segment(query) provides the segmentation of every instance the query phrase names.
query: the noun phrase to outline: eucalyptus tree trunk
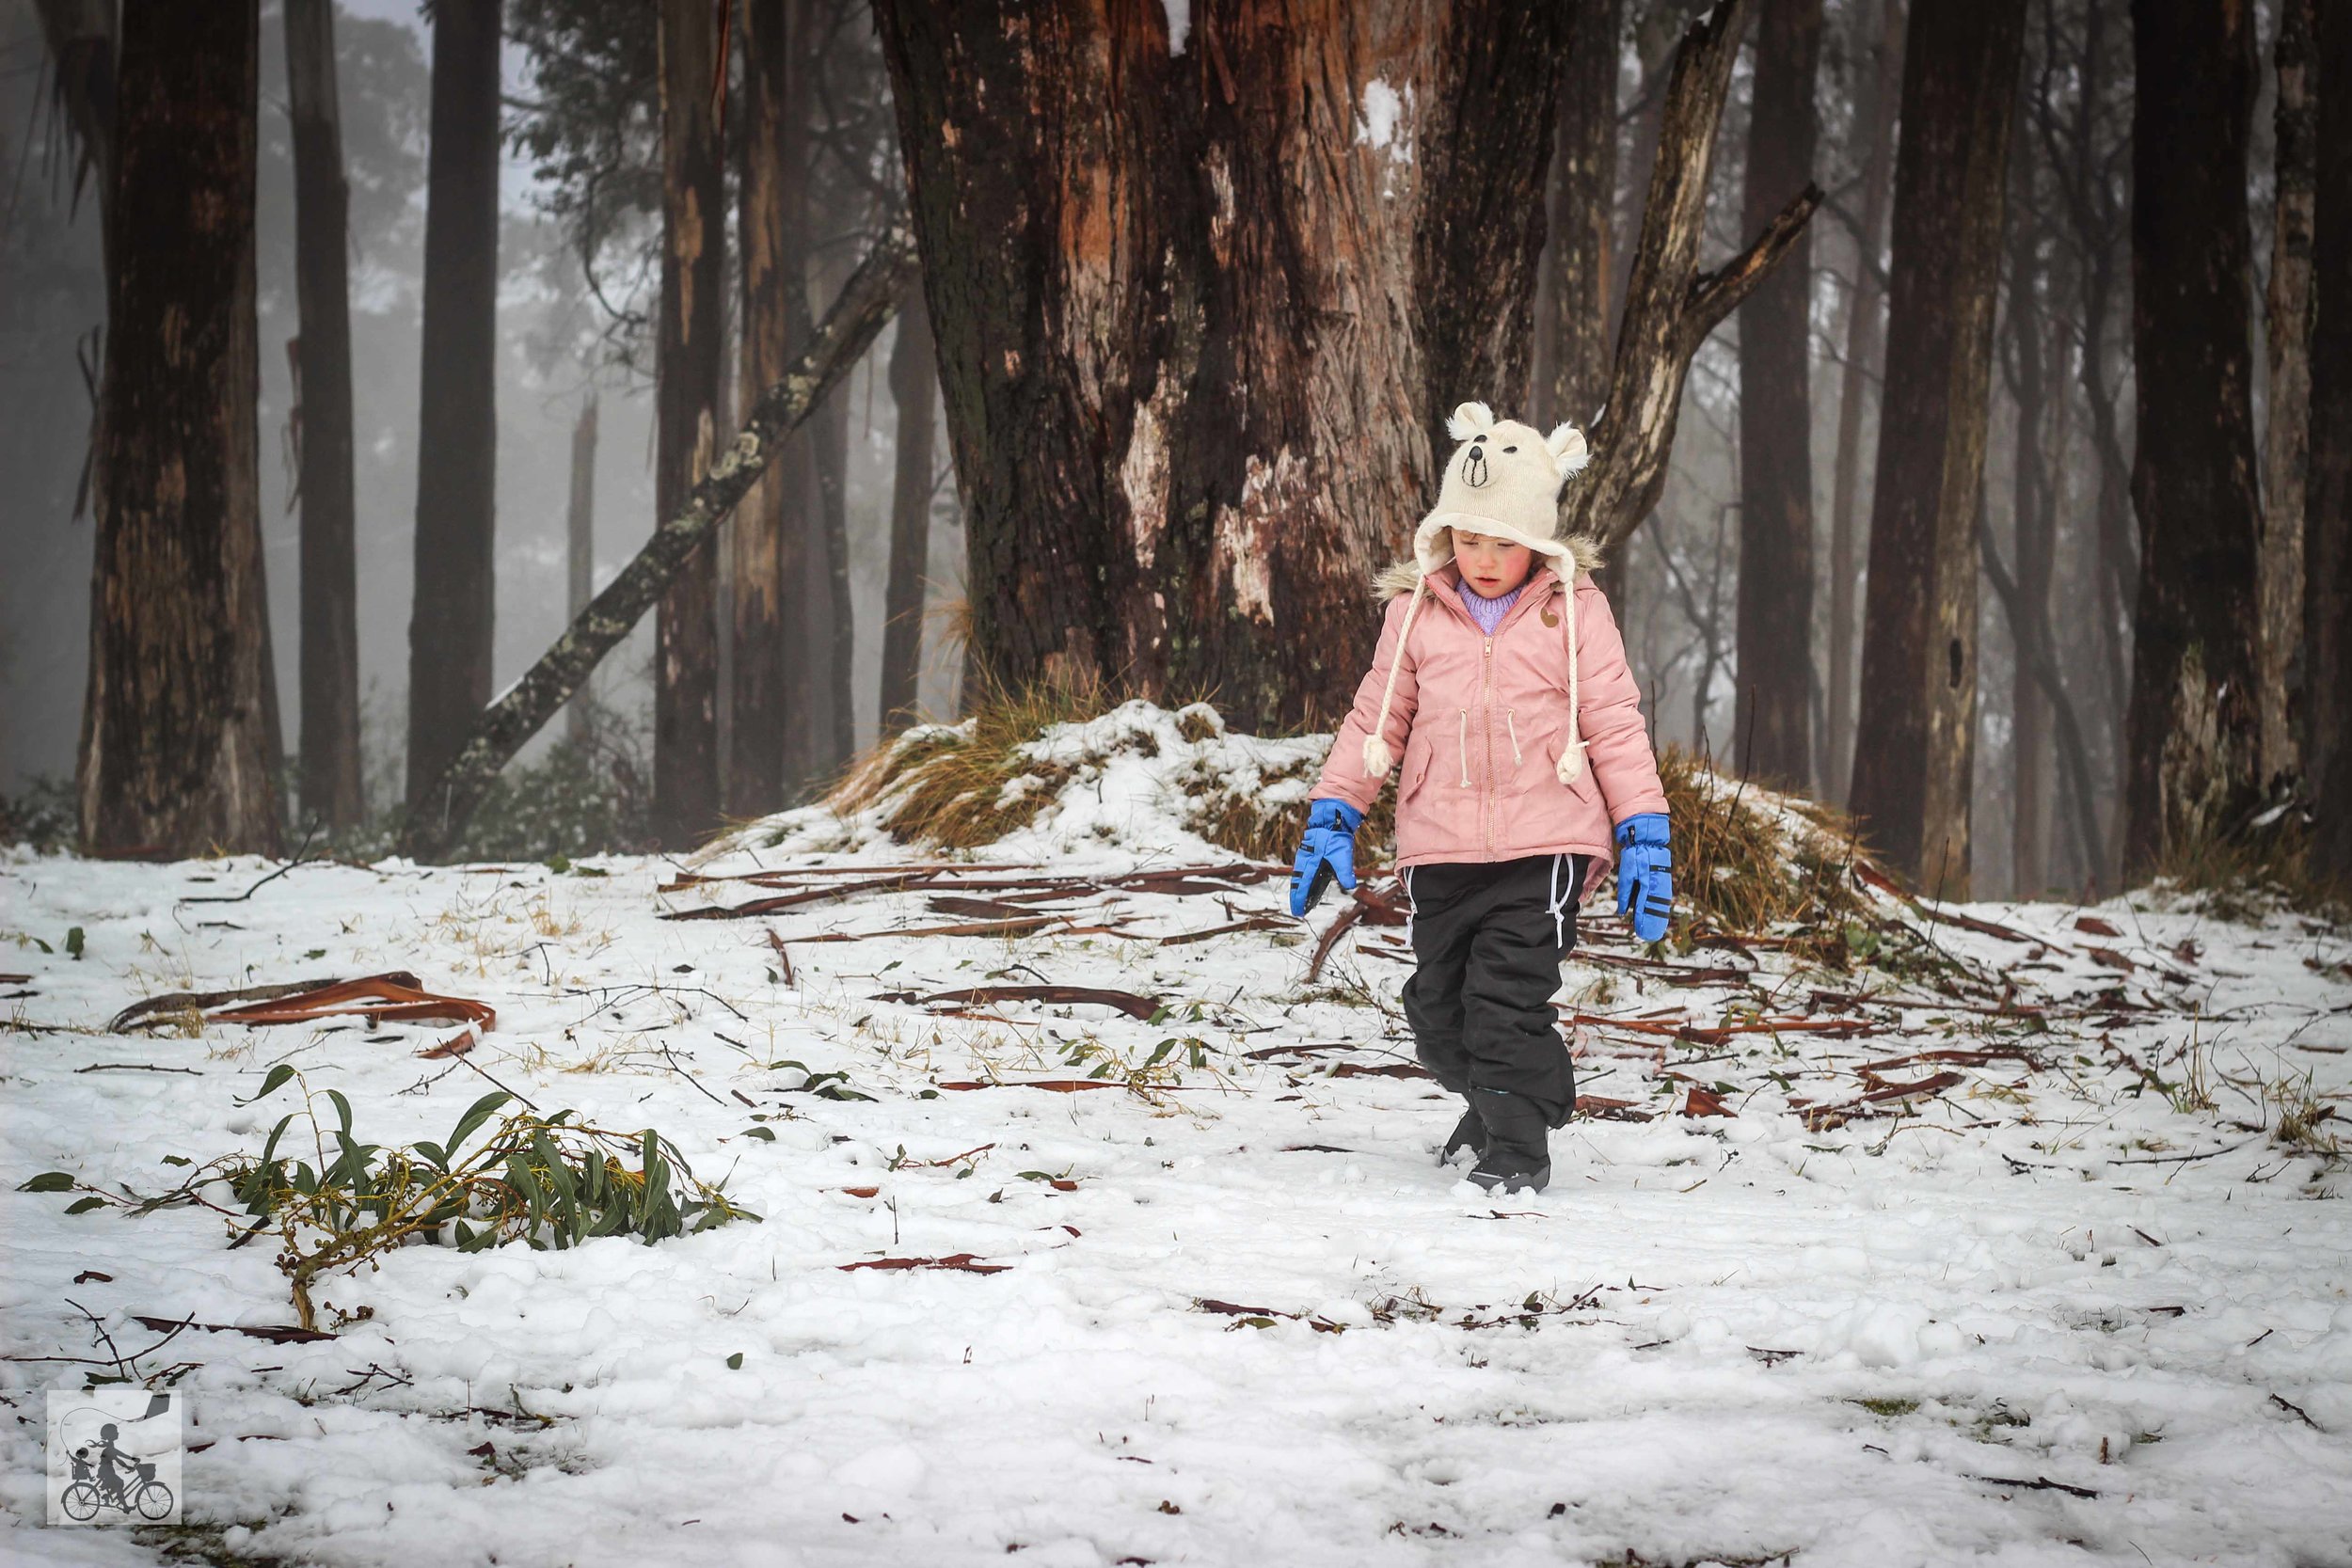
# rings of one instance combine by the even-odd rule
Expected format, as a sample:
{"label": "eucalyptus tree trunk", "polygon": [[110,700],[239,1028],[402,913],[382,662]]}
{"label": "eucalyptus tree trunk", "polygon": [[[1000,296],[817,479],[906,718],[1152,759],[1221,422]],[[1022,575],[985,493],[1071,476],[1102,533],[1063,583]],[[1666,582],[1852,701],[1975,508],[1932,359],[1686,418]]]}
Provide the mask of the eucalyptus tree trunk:
{"label": "eucalyptus tree trunk", "polygon": [[[599,400],[592,390],[577,420],[572,438],[566,516],[567,558],[567,617],[577,618],[593,598],[595,463],[598,441]],[[566,706],[568,737],[578,744],[590,738],[586,682]]]}
{"label": "eucalyptus tree trunk", "polygon": [[[711,90],[716,54],[716,16],[707,0],[662,0],[660,22],[664,211],[660,302],[657,334],[655,496],[657,517],[669,517],[705,475],[715,453],[724,354],[724,179]],[[722,807],[717,721],[718,670],[716,550],[707,546],[691,551],[662,594],[657,619],[653,834],[673,849],[695,843],[719,826]]]}
{"label": "eucalyptus tree trunk", "polygon": [[424,790],[453,756],[490,695],[495,607],[495,383],[501,77],[501,0],[439,0],[433,10],[432,87],[422,300],[421,393],[408,696],[407,800],[412,813],[420,809]]}
{"label": "eucalyptus tree trunk", "polygon": [[1857,517],[1863,447],[1863,416],[1883,347],[1884,297],[1880,267],[1892,193],[1891,173],[1897,113],[1900,98],[1904,25],[1903,0],[1884,0],[1880,35],[1856,117],[1867,139],[1861,172],[1863,192],[1854,276],[1846,295],[1830,543],[1826,710],[1820,770],[1821,786],[1829,799],[1844,801],[1850,778],[1854,725],[1858,588],[1862,565]]}
{"label": "eucalyptus tree trunk", "polygon": [[2267,420],[2264,451],[2264,508],[2258,565],[2262,632],[2260,690],[2260,778],[2264,784],[2299,770],[2288,694],[2303,633],[2303,540],[2311,436],[2311,338],[2313,325],[2312,241],[2316,158],[2312,51],[2316,0],[2281,0],[2274,54],[2277,94],[2275,116],[2275,214],[2266,304]]}
{"label": "eucalyptus tree trunk", "polygon": [[1485,0],[1370,8],[1333,0],[1201,0],[1177,50],[1159,7],[1101,8],[1073,0],[874,0],[891,74],[956,467],[967,504],[973,662],[1008,682],[1093,679],[1147,695],[1209,689],[1241,726],[1329,721],[1349,701],[1374,638],[1365,580],[1399,552],[1435,493],[1444,414],[1466,398],[1521,407],[1565,8]]}
{"label": "eucalyptus tree trunk", "polygon": [[259,42],[257,0],[190,6],[175,0],[127,0],[120,22],[120,108],[114,124],[116,183],[109,218],[127,239],[110,269],[103,410],[95,471],[96,527],[87,684],[79,753],[77,799],[82,845],[92,853],[279,852],[279,816],[266,735],[265,597],[260,573],[257,335],[254,233]]}
{"label": "eucalyptus tree trunk", "polygon": [[[2217,7],[2204,0],[2135,0],[2132,234],[2133,338],[2138,425],[2131,488],[2140,531],[2140,569],[2125,751],[2125,874],[2149,875],[2170,850],[2230,829],[2259,785],[2261,610],[2257,586],[2260,515],[2250,398],[2251,241],[2246,182],[2257,62],[2252,8]],[[2182,144],[2201,150],[2192,160],[2176,155]]]}
{"label": "eucalyptus tree trunk", "polygon": [[879,707],[884,736],[914,722],[920,674],[935,446],[933,410],[938,395],[937,358],[927,310],[917,288],[900,310],[888,374],[897,414],[896,455]]}
{"label": "eucalyptus tree trunk", "polygon": [[2331,2],[2317,7],[2314,56],[2318,80],[2313,257],[2314,329],[2311,345],[2312,375],[2310,478],[2306,497],[2305,573],[2306,647],[2304,764],[2317,812],[2311,850],[2311,869],[2343,895],[2352,895],[2352,8]]}
{"label": "eucalyptus tree trunk", "polygon": [[[1740,553],[1736,637],[1738,766],[1752,778],[1802,788],[1810,782],[1814,528],[1810,378],[1810,236],[1800,232],[1780,266],[1751,293],[1740,311]],[[1760,0],[1745,182],[1744,230],[1752,233],[1767,227],[1791,194],[1811,184],[1816,141],[1815,85],[1822,20],[1820,0]]]}
{"label": "eucalyptus tree trunk", "polygon": [[1975,730],[1979,511],[2010,136],[2022,55],[2026,0],[1984,0],[1973,5],[1921,5],[1908,24],[1894,201],[1886,363],[1899,370],[1885,379],[1875,476],[1857,735],[1850,805],[1886,861],[1938,897],[1966,897]]}
{"label": "eucalyptus tree trunk", "polygon": [[331,0],[285,0],[286,52],[295,183],[296,292],[299,317],[298,391],[300,533],[300,773],[303,808],[337,829],[355,825],[365,816],[359,741],[352,381],[348,292],[348,192],[341,137]]}

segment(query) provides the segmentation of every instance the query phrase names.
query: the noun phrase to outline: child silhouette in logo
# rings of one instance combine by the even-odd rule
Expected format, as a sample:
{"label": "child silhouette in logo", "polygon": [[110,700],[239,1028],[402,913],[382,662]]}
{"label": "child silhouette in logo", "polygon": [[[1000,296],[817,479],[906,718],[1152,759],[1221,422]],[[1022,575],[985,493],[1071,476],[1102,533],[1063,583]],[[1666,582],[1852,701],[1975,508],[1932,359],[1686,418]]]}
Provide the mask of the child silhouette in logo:
{"label": "child silhouette in logo", "polygon": [[121,1506],[126,1496],[126,1480],[135,1470],[131,1458],[114,1443],[119,1429],[113,1423],[107,1423],[101,1428],[102,1446],[98,1465],[98,1479],[102,1491],[110,1501]]}

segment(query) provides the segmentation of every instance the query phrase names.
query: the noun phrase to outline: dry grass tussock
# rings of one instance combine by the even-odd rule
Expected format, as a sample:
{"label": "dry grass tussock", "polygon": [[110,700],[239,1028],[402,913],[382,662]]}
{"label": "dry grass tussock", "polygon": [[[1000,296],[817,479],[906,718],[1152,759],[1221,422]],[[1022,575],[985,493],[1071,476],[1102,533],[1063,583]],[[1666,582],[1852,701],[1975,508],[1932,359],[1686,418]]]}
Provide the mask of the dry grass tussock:
{"label": "dry grass tussock", "polygon": [[1834,808],[1800,797],[1779,794],[1720,773],[1679,746],[1668,745],[1659,759],[1673,828],[1677,903],[1709,928],[1734,936],[1759,936],[1777,927],[1796,927],[1817,958],[1843,969],[1851,927],[1867,928],[1884,915],[1857,887],[1851,869],[1861,851],[1852,821]]}

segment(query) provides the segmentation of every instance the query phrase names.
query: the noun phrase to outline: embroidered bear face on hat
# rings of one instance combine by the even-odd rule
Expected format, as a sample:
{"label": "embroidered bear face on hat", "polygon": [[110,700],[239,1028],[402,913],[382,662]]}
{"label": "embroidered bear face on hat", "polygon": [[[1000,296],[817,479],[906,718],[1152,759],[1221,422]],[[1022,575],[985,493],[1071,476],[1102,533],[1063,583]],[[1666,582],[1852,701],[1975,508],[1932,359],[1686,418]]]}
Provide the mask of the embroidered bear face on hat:
{"label": "embroidered bear face on hat", "polygon": [[1424,574],[1440,568],[1452,556],[1451,530],[1509,539],[1549,558],[1555,569],[1566,565],[1571,546],[1558,536],[1557,499],[1564,481],[1585,466],[1589,458],[1585,438],[1574,425],[1563,422],[1547,435],[1515,420],[1496,420],[1484,403],[1469,402],[1459,404],[1448,420],[1449,433],[1460,443],[1447,464],[1437,505],[1415,531],[1415,562]]}

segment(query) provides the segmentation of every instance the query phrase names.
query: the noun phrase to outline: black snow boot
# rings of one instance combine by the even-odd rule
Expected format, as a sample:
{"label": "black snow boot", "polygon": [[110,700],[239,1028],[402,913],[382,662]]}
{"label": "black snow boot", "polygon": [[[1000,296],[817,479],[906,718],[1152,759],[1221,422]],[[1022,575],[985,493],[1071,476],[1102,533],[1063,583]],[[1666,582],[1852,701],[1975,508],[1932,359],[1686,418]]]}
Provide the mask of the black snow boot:
{"label": "black snow boot", "polygon": [[1456,1154],[1465,1149],[1483,1157],[1488,1141],[1488,1134],[1474,1107],[1465,1111],[1446,1141],[1438,1158],[1439,1166],[1451,1165]]}
{"label": "black snow boot", "polygon": [[1547,1119],[1540,1106],[1521,1095],[1482,1087],[1471,1090],[1472,1115],[1484,1125],[1487,1137],[1478,1164],[1468,1180],[1489,1192],[1544,1191],[1549,1180]]}

